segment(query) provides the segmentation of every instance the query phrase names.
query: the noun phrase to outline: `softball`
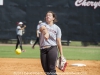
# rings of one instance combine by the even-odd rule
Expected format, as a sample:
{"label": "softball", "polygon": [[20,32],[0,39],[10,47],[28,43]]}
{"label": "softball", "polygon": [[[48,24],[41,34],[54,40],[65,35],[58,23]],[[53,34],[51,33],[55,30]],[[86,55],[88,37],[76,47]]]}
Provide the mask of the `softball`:
{"label": "softball", "polygon": [[16,49],[16,54],[21,54],[21,49]]}

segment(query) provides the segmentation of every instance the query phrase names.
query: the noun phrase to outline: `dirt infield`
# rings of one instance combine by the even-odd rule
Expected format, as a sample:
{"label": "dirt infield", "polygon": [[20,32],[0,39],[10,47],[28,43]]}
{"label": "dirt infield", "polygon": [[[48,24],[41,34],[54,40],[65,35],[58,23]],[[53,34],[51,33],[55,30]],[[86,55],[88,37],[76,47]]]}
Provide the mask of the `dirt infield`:
{"label": "dirt infield", "polygon": [[[17,58],[19,59],[15,58],[0,58],[0,75],[45,75],[41,66],[40,59],[21,59]],[[66,68],[65,72],[63,72],[56,68],[57,70],[57,74],[60,75],[100,75],[100,61],[94,61],[80,60],[67,60],[68,64],[67,68]],[[80,67],[72,66],[70,65],[74,63],[80,63],[88,65],[84,67]]]}

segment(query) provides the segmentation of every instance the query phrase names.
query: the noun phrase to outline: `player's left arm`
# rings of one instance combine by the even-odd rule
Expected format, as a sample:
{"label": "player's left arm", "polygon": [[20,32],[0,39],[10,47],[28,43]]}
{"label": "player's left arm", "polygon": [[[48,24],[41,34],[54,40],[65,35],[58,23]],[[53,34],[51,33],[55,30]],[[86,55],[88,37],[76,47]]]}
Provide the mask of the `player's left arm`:
{"label": "player's left arm", "polygon": [[60,54],[60,56],[63,56],[63,53],[61,41],[61,34],[62,36],[61,29],[59,27],[57,30],[57,44]]}
{"label": "player's left arm", "polygon": [[60,56],[63,56],[62,46],[61,42],[61,38],[57,38],[57,44],[60,54]]}

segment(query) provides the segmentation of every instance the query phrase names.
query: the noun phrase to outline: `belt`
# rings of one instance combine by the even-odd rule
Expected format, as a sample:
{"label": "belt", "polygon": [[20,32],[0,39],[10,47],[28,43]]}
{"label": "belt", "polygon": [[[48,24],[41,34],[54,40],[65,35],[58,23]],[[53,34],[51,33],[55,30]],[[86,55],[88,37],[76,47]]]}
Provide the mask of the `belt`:
{"label": "belt", "polygon": [[50,46],[45,46],[41,47],[41,49],[44,49],[52,47]]}

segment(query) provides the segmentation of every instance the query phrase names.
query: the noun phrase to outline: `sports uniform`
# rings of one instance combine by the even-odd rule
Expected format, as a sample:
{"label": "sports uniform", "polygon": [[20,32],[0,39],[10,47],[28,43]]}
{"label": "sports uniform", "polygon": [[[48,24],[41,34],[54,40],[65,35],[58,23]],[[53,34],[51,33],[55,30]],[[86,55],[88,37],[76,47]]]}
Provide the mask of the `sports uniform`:
{"label": "sports uniform", "polygon": [[56,66],[56,62],[58,55],[57,42],[57,38],[61,38],[62,33],[61,35],[61,29],[55,24],[51,25],[51,26],[44,22],[45,23],[41,23],[40,27],[44,25],[47,29],[49,34],[49,36],[48,40],[45,39],[43,33],[40,33],[40,39],[39,37],[40,41],[39,40],[40,47],[40,51],[41,63],[43,68],[47,75],[56,75],[56,71],[55,66]]}
{"label": "sports uniform", "polygon": [[[17,37],[16,49],[17,49],[19,44],[20,44],[20,47],[22,51],[24,51],[22,47],[22,33],[23,35],[22,29],[20,25],[18,25],[16,29]],[[17,23],[20,24],[24,24],[21,22]]]}

